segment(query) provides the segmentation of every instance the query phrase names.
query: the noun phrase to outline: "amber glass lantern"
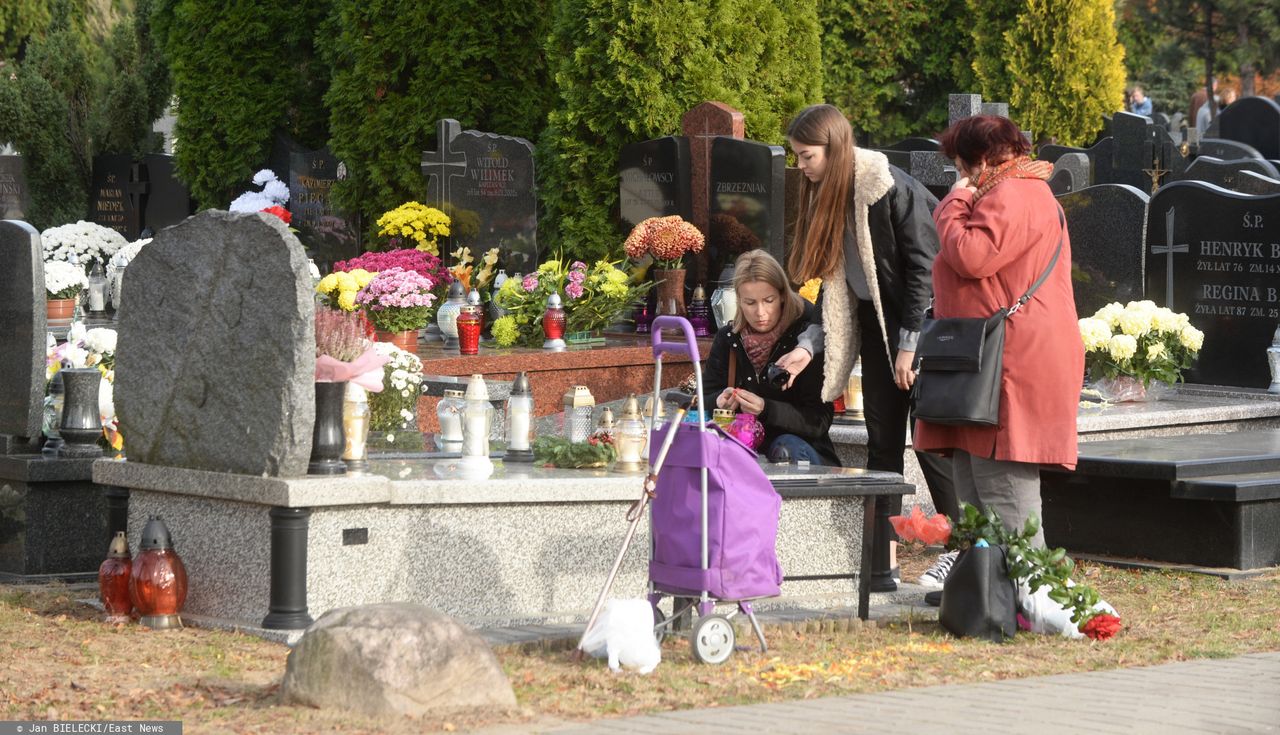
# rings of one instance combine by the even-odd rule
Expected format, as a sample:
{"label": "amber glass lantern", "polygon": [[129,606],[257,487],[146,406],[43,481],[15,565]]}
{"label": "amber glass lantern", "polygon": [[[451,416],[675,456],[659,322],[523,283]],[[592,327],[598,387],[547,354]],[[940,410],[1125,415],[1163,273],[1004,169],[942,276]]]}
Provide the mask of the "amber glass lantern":
{"label": "amber glass lantern", "polygon": [[129,593],[132,564],[126,533],[120,530],[110,544],[108,556],[100,566],[98,575],[100,599],[104,607],[106,623],[128,623],[132,605]]}
{"label": "amber glass lantern", "polygon": [[132,604],[141,616],[140,623],[156,629],[181,628],[180,613],[186,599],[188,583],[185,567],[174,549],[170,533],[160,516],[151,516],[143,530],[138,556],[133,562],[129,585],[129,591]]}
{"label": "amber glass lantern", "polygon": [[636,472],[644,469],[644,452],[648,437],[646,425],[640,413],[639,403],[635,394],[631,394],[625,402],[615,431],[615,447],[619,456],[614,469],[625,472]]}

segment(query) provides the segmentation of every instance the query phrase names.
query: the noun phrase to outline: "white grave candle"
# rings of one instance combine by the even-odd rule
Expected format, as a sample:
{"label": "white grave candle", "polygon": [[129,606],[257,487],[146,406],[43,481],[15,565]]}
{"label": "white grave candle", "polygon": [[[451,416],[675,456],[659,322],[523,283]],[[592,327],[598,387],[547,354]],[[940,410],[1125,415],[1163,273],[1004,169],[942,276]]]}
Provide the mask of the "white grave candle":
{"label": "white grave candle", "polygon": [[510,417],[511,427],[511,434],[509,438],[509,449],[522,450],[529,450],[529,438],[530,420],[529,415],[523,411],[517,411],[513,409]]}

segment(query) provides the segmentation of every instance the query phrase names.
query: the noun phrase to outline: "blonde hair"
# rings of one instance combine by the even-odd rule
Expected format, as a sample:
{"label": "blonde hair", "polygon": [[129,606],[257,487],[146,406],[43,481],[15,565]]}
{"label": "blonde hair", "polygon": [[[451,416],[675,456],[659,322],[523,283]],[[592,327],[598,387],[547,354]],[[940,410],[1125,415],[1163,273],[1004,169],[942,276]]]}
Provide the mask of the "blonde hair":
{"label": "blonde hair", "polygon": [[[803,315],[804,305],[802,298],[789,285],[786,274],[778,261],[765,250],[755,249],[744,253],[736,260],[733,283],[735,292],[744,284],[754,282],[763,282],[775,288],[779,293],[782,300],[782,307],[779,323],[784,331]],[[734,319],[733,330],[740,333],[748,326],[744,311],[739,308]]]}
{"label": "blonde hair", "polygon": [[790,123],[787,134],[790,143],[825,147],[826,168],[821,182],[812,182],[805,178],[800,180],[799,199],[802,210],[796,222],[793,243],[788,260],[788,270],[793,282],[802,283],[811,279],[828,277],[844,261],[843,242],[849,201],[854,187],[854,138],[851,126],[839,108],[821,103],[805,108]]}

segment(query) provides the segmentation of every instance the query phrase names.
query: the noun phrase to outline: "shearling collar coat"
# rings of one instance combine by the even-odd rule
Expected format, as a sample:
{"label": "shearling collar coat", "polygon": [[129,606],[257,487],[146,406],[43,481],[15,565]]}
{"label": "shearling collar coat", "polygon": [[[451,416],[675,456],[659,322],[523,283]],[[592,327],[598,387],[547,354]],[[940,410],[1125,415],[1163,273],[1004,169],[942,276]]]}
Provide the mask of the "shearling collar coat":
{"label": "shearling collar coat", "polygon": [[[882,153],[855,147],[855,178],[849,214],[856,251],[864,272],[890,364],[898,347],[900,331],[918,333],[932,296],[931,271],[939,241],[930,214],[937,201],[920,183],[890,164]],[[821,319],[825,333],[825,358],[822,400],[832,401],[843,393],[860,348],[860,335],[843,264],[824,278],[821,303]]]}

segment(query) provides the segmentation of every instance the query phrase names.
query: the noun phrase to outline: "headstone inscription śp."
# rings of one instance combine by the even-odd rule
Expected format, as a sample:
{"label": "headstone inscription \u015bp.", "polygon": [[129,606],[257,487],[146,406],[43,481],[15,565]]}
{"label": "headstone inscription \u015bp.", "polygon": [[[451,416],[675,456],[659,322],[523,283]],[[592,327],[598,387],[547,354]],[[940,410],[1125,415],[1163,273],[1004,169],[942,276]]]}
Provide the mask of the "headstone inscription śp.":
{"label": "headstone inscription \u015bp.", "polygon": [[622,227],[626,233],[646,218],[677,215],[691,221],[692,213],[690,151],[688,139],[681,136],[668,136],[623,146],[619,158],[619,208]]}
{"label": "headstone inscription \u015bp.", "polygon": [[1198,361],[1187,378],[1188,382],[1266,389],[1271,381],[1265,352],[1280,321],[1280,195],[1252,196],[1231,192],[1211,184],[1183,180],[1161,188],[1150,201],[1148,218],[1146,294],[1149,299],[1189,316],[1192,324],[1206,335]]}
{"label": "headstone inscription \u015bp.", "polygon": [[1090,316],[1107,303],[1116,302],[1124,303],[1143,299],[1146,214],[1149,197],[1137,188],[1115,184],[1103,184],[1082,189],[1057,197],[1065,214],[1070,235],[1072,262],[1072,282],[1077,311],[1082,316]]}
{"label": "headstone inscription \u015bp.", "polygon": [[304,249],[280,219],[268,214],[207,210],[157,234],[129,265],[129,288],[124,290],[119,316],[115,402],[121,424],[127,428],[131,462],[261,476],[300,476],[306,474],[315,410],[314,298]]}
{"label": "headstone inscription \u015bp.", "polygon": [[1217,121],[1218,137],[1247,144],[1256,149],[1266,159],[1280,159],[1280,104],[1264,97],[1255,96],[1240,99],[1223,110]]}
{"label": "headstone inscription \u015bp.", "polygon": [[763,247],[780,262],[784,262],[784,207],[785,153],[781,146],[720,136],[712,142],[709,201],[710,236],[708,244],[711,272],[718,273],[726,266],[732,264],[742,252]]}
{"label": "headstone inscription \u015bp.", "polygon": [[1256,149],[1249,145],[1241,142],[1217,138],[1204,138],[1197,144],[1197,153],[1201,156],[1209,156],[1224,160],[1234,160],[1248,158],[1266,159]]}
{"label": "headstone inscription \u015bp.", "polygon": [[510,272],[530,272],[538,266],[536,195],[532,144],[526,139],[472,130],[462,130],[457,120],[443,119],[437,125],[437,150],[422,152],[421,172],[428,179],[426,203],[445,212],[452,219],[450,241],[454,247],[463,246],[471,248],[472,255],[477,258],[492,247],[499,247],[500,264]]}
{"label": "headstone inscription \u015bp.", "polygon": [[1191,180],[1214,184],[1233,191],[1239,191],[1242,183],[1241,173],[1250,172],[1273,180],[1280,179],[1280,174],[1272,164],[1264,159],[1248,158],[1233,160],[1222,160],[1211,156],[1201,155],[1179,176],[1177,180]]}
{"label": "headstone inscription \u015bp.", "polygon": [[113,229],[130,241],[137,240],[141,227],[141,197],[146,189],[146,183],[135,176],[135,167],[131,155],[113,154],[94,156],[91,198],[91,222]]}
{"label": "headstone inscription \u015bp.", "polygon": [[24,220],[31,206],[30,195],[25,173],[25,159],[20,155],[0,155],[0,219]]}
{"label": "headstone inscription \u015bp.", "polygon": [[360,251],[358,232],[359,228],[355,221],[337,209],[333,201],[332,188],[345,168],[327,148],[312,150],[300,145],[287,136],[280,134],[275,139],[272,162],[274,172],[289,188],[288,208],[291,215],[291,226],[297,230],[297,237],[317,263],[327,268],[335,262],[357,256]]}
{"label": "headstone inscription \u015bp.", "polygon": [[40,435],[45,387],[45,349],[46,315],[42,249],[37,231],[25,222],[6,220],[0,222],[0,281],[0,344],[5,346],[0,351],[0,433],[20,437],[36,437]]}

